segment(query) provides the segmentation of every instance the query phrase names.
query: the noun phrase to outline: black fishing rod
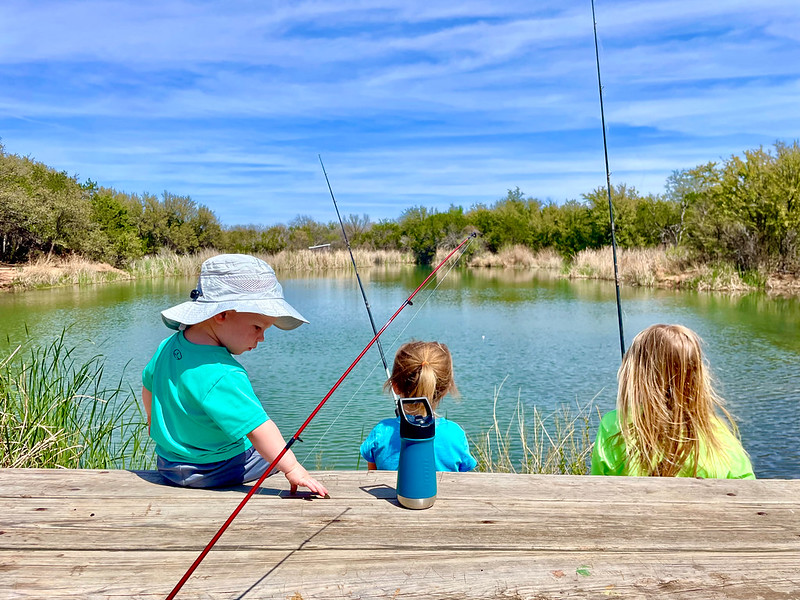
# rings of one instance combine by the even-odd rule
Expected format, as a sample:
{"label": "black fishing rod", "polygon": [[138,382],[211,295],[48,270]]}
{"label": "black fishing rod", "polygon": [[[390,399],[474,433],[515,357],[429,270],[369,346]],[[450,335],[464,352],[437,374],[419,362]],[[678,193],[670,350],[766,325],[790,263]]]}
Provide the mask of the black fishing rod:
{"label": "black fishing rod", "polygon": [[478,234],[472,233],[466,238],[439,263],[423,281],[408,297],[377,333],[340,377],[280,452],[272,461],[263,474],[252,487],[189,568],[166,598],[166,600],[172,600],[246,504],[255,493],[269,474],[271,474],[275,466],[298,439],[301,433],[313,419],[334,392],[380,336],[405,307],[412,304],[412,299],[451,257]]}
{"label": "black fishing rod", "polygon": [[594,0],[591,0],[597,75],[600,103],[601,118],[607,187],[608,203],[610,219],[612,248],[616,297],[620,346],[621,355],[624,359],[625,349],[625,344],[623,328],[623,321],[620,297],[620,285],[617,258],[617,248],[615,234],[615,229],[614,214],[612,200],[611,183],[608,154],[605,121],[604,115],[603,92],[601,77],[595,6]]}
{"label": "black fishing rod", "polygon": [[[338,207],[327,173],[320,155],[318,156],[323,172],[336,212],[341,228],[344,240],[351,259],[357,281],[369,318],[373,333],[377,337],[377,330],[369,302],[366,295],[356,264],[349,240]],[[377,339],[376,345],[386,372],[387,380],[391,380],[391,373],[388,364],[380,339]],[[396,405],[399,399],[392,386],[391,389],[392,396]]]}

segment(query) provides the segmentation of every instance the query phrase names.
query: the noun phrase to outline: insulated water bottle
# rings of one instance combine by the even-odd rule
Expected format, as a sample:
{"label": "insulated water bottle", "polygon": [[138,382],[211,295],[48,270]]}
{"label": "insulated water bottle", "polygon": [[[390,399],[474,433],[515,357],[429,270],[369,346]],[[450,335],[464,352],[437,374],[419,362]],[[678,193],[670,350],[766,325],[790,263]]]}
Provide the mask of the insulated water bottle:
{"label": "insulated water bottle", "polygon": [[400,437],[401,441],[397,477],[397,499],[402,506],[412,509],[425,509],[433,505],[437,493],[434,451],[435,419],[428,398],[419,398],[402,398],[398,400],[400,419]]}

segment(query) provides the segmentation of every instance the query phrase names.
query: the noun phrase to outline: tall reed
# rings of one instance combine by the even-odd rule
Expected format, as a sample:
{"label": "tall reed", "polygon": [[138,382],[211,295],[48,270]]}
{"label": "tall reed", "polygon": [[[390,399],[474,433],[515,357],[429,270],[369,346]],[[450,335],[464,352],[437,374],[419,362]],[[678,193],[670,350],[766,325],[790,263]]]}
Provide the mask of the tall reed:
{"label": "tall reed", "polygon": [[47,346],[17,347],[0,361],[0,468],[26,467],[33,468],[147,468],[152,466],[152,452],[149,447],[146,426],[134,392],[123,388],[122,381],[107,388],[103,382],[103,357],[95,356],[82,362],[75,359],[75,348],[67,346],[64,333]]}
{"label": "tall reed", "polygon": [[131,275],[127,272],[112,267],[103,263],[95,263],[78,256],[70,256],[62,258],[40,258],[18,270],[15,274],[13,285],[22,289],[50,287],[75,284],[82,285],[97,283],[102,283],[130,279]]}
{"label": "tall reed", "polygon": [[[766,277],[747,283],[733,265],[724,263],[702,263],[691,260],[685,249],[673,248],[666,250],[658,248],[641,248],[639,249],[619,249],[618,254],[618,269],[621,282],[632,286],[671,287],[693,289],[700,291],[746,291],[765,286]],[[573,278],[581,278],[614,280],[614,272],[611,246],[598,249],[587,249],[580,252],[575,256],[568,270],[568,277]]]}
{"label": "tall reed", "polygon": [[551,248],[542,249],[535,252],[522,245],[515,245],[503,248],[495,254],[490,252],[484,252],[471,257],[468,262],[468,267],[515,268],[559,270],[564,269],[564,260],[558,252]]}
{"label": "tall reed", "polygon": [[[678,258],[661,249],[651,248],[642,249],[618,249],[618,268],[621,281],[630,285],[650,286],[656,284],[658,280],[672,273],[677,273],[681,271]],[[580,251],[574,258],[569,270],[569,276],[575,278],[614,279],[614,266],[611,246],[598,249],[588,249]]]}
{"label": "tall reed", "polygon": [[575,413],[570,405],[563,404],[550,415],[546,417],[534,406],[529,423],[522,401],[518,398],[516,409],[507,426],[501,427],[497,414],[497,402],[502,384],[494,392],[493,424],[481,437],[473,441],[479,471],[493,472],[537,474],[566,474],[583,475],[589,472],[592,448],[592,415],[596,409],[593,398],[586,406],[579,407]]}
{"label": "tall reed", "polygon": [[[306,271],[329,270],[345,270],[352,269],[352,263],[350,255],[346,249],[326,250],[302,250],[282,251],[273,255],[258,255],[277,271]],[[359,269],[385,265],[393,265],[414,264],[414,256],[409,252],[404,252],[393,250],[375,250],[353,249],[353,257]]]}
{"label": "tall reed", "polygon": [[168,251],[163,251],[157,254],[143,257],[132,262],[130,268],[133,276],[137,278],[145,278],[179,276],[190,277],[199,274],[201,262],[219,253],[212,250],[205,250],[192,254],[178,254]]}
{"label": "tall reed", "polygon": [[[276,254],[255,254],[273,267],[277,272],[300,271],[339,270],[352,269],[352,263],[348,250],[309,250],[300,250],[282,251]],[[163,252],[134,261],[130,267],[134,277],[195,276],[199,273],[202,262],[219,253],[213,250],[206,250],[192,255],[180,255],[170,252]],[[390,250],[374,250],[354,249],[353,253],[357,266],[367,268],[372,266],[414,264],[412,253]]]}

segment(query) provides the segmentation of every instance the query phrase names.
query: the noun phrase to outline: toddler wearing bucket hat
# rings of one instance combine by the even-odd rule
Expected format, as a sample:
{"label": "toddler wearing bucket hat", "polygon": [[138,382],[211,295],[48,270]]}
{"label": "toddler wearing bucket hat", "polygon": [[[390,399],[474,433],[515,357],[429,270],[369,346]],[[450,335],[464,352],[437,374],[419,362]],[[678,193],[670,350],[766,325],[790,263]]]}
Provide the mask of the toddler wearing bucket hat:
{"label": "toddler wearing bucket hat", "polygon": [[[278,428],[267,415],[253,389],[245,369],[232,357],[256,348],[264,339],[264,331],[272,325],[280,329],[291,330],[308,321],[284,299],[282,288],[273,270],[266,262],[248,255],[224,254],[207,259],[202,265],[197,288],[191,291],[190,300],[161,312],[165,326],[178,331],[162,342],[144,370],[142,395],[151,437],[155,442],[159,473],[171,484],[188,487],[215,487],[236,485],[258,479],[286,444]],[[293,493],[300,485],[321,496],[328,494],[324,486],[309,475],[291,451],[287,451],[276,466],[288,479]]]}

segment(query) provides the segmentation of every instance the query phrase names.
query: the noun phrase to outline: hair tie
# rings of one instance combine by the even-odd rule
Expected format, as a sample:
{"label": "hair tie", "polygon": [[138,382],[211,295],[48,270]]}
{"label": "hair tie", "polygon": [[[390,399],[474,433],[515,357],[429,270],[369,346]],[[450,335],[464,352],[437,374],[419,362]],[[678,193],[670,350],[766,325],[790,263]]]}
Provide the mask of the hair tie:
{"label": "hair tie", "polygon": [[428,361],[422,361],[421,366],[421,367],[429,364]]}

